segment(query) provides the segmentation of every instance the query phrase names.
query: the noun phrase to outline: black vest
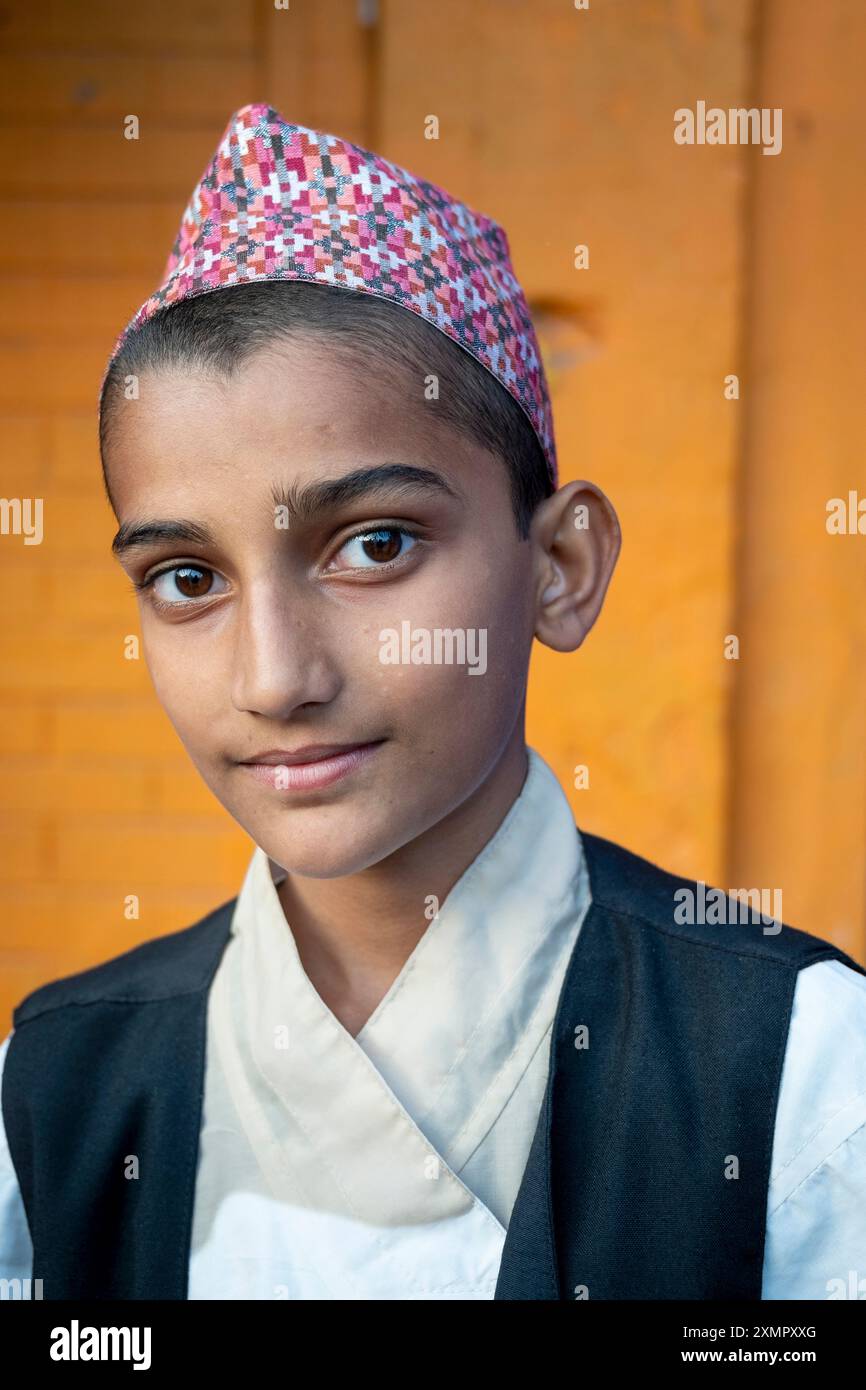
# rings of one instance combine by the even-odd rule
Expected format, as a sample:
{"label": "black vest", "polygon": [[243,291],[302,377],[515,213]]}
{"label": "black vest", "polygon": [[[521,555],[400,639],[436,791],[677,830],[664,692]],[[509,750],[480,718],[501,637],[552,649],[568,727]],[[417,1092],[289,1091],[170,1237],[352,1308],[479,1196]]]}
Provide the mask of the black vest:
{"label": "black vest", "polygon": [[[593,899],[569,963],[554,1022],[547,1089],[504,1246],[495,1299],[760,1299],[768,1188],[777,1100],[798,970],[821,960],[837,960],[864,975],[866,970],[826,941],[785,926],[774,935],[760,924],[677,924],[675,891],[697,887],[598,837],[583,832]],[[3,1076],[2,1113],[34,1246],[33,1277],[43,1279],[43,1298],[186,1299],[204,1080],[209,987],[229,936],[233,899],[187,929],[152,941],[92,969],[37,989],[18,1006]],[[140,1158],[137,1180],[123,1176],[128,1154]]]}

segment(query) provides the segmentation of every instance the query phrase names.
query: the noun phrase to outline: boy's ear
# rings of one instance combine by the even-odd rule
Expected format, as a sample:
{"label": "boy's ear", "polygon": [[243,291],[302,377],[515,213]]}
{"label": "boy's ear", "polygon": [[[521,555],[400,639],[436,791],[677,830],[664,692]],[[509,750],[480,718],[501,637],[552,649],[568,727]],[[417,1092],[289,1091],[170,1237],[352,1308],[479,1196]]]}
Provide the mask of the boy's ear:
{"label": "boy's ear", "polygon": [[537,508],[531,526],[530,539],[534,547],[536,594],[536,637],[554,650],[571,651],[579,647],[598,616],[620,549],[621,532],[617,514],[605,494],[591,482],[580,480],[566,484]]}

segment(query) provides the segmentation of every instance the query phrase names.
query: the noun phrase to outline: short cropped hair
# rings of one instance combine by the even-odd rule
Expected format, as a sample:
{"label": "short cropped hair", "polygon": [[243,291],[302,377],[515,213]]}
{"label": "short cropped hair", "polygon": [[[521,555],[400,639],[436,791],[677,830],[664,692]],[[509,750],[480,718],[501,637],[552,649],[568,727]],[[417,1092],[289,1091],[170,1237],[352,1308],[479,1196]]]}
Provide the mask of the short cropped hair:
{"label": "short cropped hair", "polygon": [[415,375],[422,404],[425,377],[438,377],[438,398],[428,403],[437,416],[501,457],[508,472],[513,513],[520,539],[528,538],[530,521],[539,503],[553,492],[543,451],[525,412],[506,388],[480,362],[416,313],[376,296],[318,282],[266,280],[217,290],[170,304],[129,334],[105,377],[100,402],[99,446],[106,492],[111,500],[106,463],[117,399],[122,398],[126,378],[152,369],[187,364],[228,375],[256,350],[297,333],[308,332],[330,337],[336,350],[355,362],[362,359],[377,376],[385,376],[397,390],[406,391],[407,376]]}

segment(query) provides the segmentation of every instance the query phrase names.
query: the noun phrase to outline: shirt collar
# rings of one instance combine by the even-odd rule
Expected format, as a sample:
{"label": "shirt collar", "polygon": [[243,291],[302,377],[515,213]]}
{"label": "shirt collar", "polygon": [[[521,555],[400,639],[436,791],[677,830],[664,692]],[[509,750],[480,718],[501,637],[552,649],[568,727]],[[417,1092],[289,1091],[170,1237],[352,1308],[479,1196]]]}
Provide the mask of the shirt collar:
{"label": "shirt collar", "polygon": [[434,1145],[456,1162],[469,1153],[493,1121],[552,1020],[562,976],[589,898],[588,876],[581,842],[569,801],[551,768],[536,750],[528,748],[528,776],[497,831],[454,886],[400,972],[356,1038],[352,1038],[326,1006],[305,973],[276,888],[285,872],[258,847],[254,853],[235,910],[233,933],[254,938],[268,988],[279,987],[283,1015],[329,1023],[330,1045],[348,1055],[362,1051]]}

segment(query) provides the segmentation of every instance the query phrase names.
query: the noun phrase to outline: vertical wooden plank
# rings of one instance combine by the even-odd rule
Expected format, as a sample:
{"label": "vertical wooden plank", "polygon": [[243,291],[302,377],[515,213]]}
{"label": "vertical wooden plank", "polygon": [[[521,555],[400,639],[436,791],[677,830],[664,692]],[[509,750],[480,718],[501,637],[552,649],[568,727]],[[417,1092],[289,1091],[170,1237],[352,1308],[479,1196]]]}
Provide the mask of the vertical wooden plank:
{"label": "vertical wooden plank", "polygon": [[273,104],[288,121],[339,135],[365,146],[370,142],[371,77],[370,68],[378,29],[362,22],[362,9],[355,0],[292,0],[289,9],[277,10],[271,0],[258,0],[262,54],[262,91],[253,99]]}
{"label": "vertical wooden plank", "polygon": [[730,871],[735,882],[781,887],[787,920],[837,942],[859,959],[866,959],[866,602],[866,534],[827,534],[827,502],[854,492],[866,500],[866,426],[862,406],[866,345],[866,286],[862,268],[863,164],[866,147],[866,107],[862,99],[862,56],[866,48],[866,10],[858,0],[836,0],[817,9],[806,0],[768,0],[761,46],[759,105],[783,110],[784,144],[780,156],[754,159],[755,192],[749,302],[750,349],[744,389],[745,447],[739,506],[741,578],[736,623],[742,641],[733,721]]}

